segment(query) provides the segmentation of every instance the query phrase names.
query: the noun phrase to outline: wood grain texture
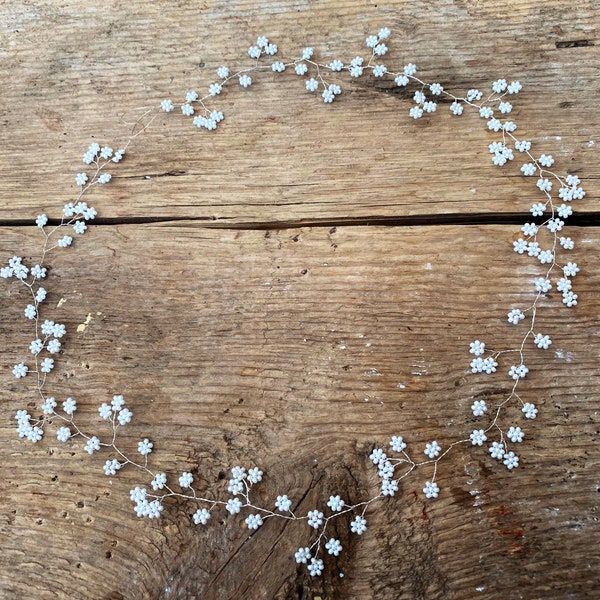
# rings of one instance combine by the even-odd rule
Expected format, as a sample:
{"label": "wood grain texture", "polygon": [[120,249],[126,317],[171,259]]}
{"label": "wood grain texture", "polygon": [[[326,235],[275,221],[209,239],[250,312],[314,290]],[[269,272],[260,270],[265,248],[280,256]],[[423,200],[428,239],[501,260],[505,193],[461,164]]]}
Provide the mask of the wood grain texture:
{"label": "wood grain texture", "polygon": [[[258,33],[268,33],[287,56],[296,56],[304,45],[312,43],[323,62],[340,56],[347,61],[364,50],[364,36],[386,24],[394,30],[385,64],[398,69],[408,61],[416,62],[425,81],[440,80],[446,88],[462,92],[473,86],[488,89],[495,78],[521,79],[526,88],[515,100],[514,119],[525,137],[531,136],[539,153],[554,153],[558,168],[580,174],[584,164],[588,195],[579,210],[597,212],[599,124],[596,108],[600,8],[596,1],[494,2],[333,2],[308,2],[248,2],[162,2],[143,4],[56,2],[29,4],[4,2],[2,11],[6,43],[1,70],[0,108],[4,126],[11,130],[0,150],[0,220],[11,220],[70,201],[75,190],[67,184],[79,169],[78,158],[93,139],[118,147],[144,107],[156,106],[165,96],[181,100],[189,89],[206,90],[220,64],[247,66],[242,57]],[[413,91],[399,92],[392,82],[369,79],[342,83],[345,93],[330,107],[303,91],[303,81],[291,73],[280,76],[265,72],[248,93],[226,90],[215,103],[227,115],[218,135],[197,131],[186,118],[172,114],[161,117],[115,174],[112,189],[95,195],[98,208],[105,217],[190,217],[221,224],[312,222],[323,220],[393,218],[434,214],[489,214],[523,212],[538,197],[535,185],[523,185],[516,164],[497,174],[491,187],[487,144],[498,137],[485,131],[485,122],[475,115],[452,118],[445,102],[438,113],[417,124],[407,117]]]}
{"label": "wood grain texture", "polygon": [[[53,255],[48,283],[50,318],[67,324],[68,338],[51,383],[56,398],[76,397],[84,424],[97,424],[97,405],[122,392],[134,412],[134,423],[123,431],[122,445],[130,449],[146,435],[157,444],[152,467],[173,474],[190,469],[206,493],[223,495],[231,465],[258,463],[266,472],[260,500],[269,504],[286,492],[304,514],[335,493],[357,502],[378,489],[368,454],[395,434],[403,434],[416,454],[434,437],[443,445],[469,434],[478,422],[468,410],[475,397],[499,402],[508,389],[507,377],[470,377],[468,343],[478,337],[505,349],[519,344],[518,329],[506,326],[506,309],[532,301],[531,286],[542,267],[510,251],[519,226],[502,224],[502,216],[524,218],[539,194],[512,169],[491,168],[487,144],[494,138],[474,115],[452,120],[445,110],[418,124],[408,122],[409,96],[395,93],[387,82],[358,81],[328,108],[304,92],[297,76],[263,74],[249,93],[226,92],[220,100],[227,118],[216,135],[197,132],[179,115],[162,115],[133,147],[105,190],[95,190],[92,201],[106,220],[77,241],[77,248]],[[598,5],[595,1],[431,2],[286,1],[280,2],[0,2],[0,261],[14,254],[35,258],[40,234],[27,223],[42,210],[55,215],[76,189],[69,185],[90,140],[119,144],[144,106],[209,83],[219,64],[237,65],[256,34],[267,33],[288,54],[310,42],[324,59],[355,56],[366,35],[388,24],[393,30],[390,63],[417,62],[424,77],[458,90],[489,85],[496,77],[518,78],[527,86],[515,103],[515,120],[541,151],[555,155],[558,169],[584,178],[588,197],[577,205],[581,227],[569,227],[581,273],[574,280],[581,300],[573,311],[562,307],[557,293],[544,300],[538,324],[555,341],[548,351],[531,350],[523,397],[541,406],[538,420],[526,423],[520,469],[509,473],[480,448],[457,448],[439,467],[440,499],[426,502],[420,490],[430,471],[405,480],[400,495],[368,512],[369,531],[357,540],[341,524],[331,529],[345,547],[339,558],[327,560],[323,578],[311,578],[293,559],[293,551],[309,542],[309,528],[271,520],[250,537],[242,519],[218,514],[207,529],[191,525],[192,505],[172,500],[159,523],[137,520],[128,499],[129,488],[146,482],[131,470],[109,479],[101,472],[105,456],[90,460],[78,443],[63,445],[49,439],[34,447],[16,438],[13,415],[25,402],[35,412],[37,395],[9,372],[31,340],[21,313],[26,296],[15,285],[0,285],[2,355],[0,445],[0,598],[15,599],[398,599],[595,598],[599,579],[599,301],[598,152]],[[517,408],[504,421],[523,425]]]}
{"label": "wood grain texture", "polygon": [[[196,472],[209,491],[219,492],[226,465],[259,463],[266,470],[263,501],[286,489],[303,513],[335,492],[356,502],[375,489],[367,458],[372,446],[402,432],[417,451],[434,436],[443,446],[476,426],[468,408],[475,397],[499,401],[507,385],[502,379],[468,378],[468,341],[481,334],[502,347],[515,347],[517,330],[504,325],[505,307],[524,304],[530,296],[519,284],[537,272],[524,260],[511,271],[504,257],[482,261],[480,252],[464,252],[465,234],[473,248],[507,246],[513,234],[508,227],[351,228],[261,232],[208,230],[190,222],[178,225],[98,227],[76,252],[55,256],[53,278],[64,301],[55,316],[73,332],[89,313],[94,317],[83,334],[72,333],[71,351],[62,358],[54,393],[60,398],[70,393],[83,404],[83,419],[93,421],[95,406],[114,393],[124,393],[137,419],[123,443],[126,447],[148,434],[158,443],[155,468]],[[440,486],[447,491],[435,504],[412,496],[427,475],[407,480],[400,500],[383,503],[369,517],[370,535],[356,542],[337,529],[349,553],[329,566],[325,580],[311,580],[291,560],[292,545],[307,540],[305,528],[269,523],[252,539],[229,518],[201,532],[188,523],[193,507],[173,502],[160,526],[138,521],[131,510],[126,491],[141,480],[129,472],[109,482],[100,471],[103,460],[80,459],[80,443],[64,449],[51,441],[34,449],[15,440],[12,424],[2,426],[5,561],[12,569],[2,586],[17,598],[25,583],[34,586],[36,597],[110,597],[116,589],[126,598],[290,598],[294,597],[469,598],[481,586],[492,599],[517,586],[525,597],[590,597],[597,576],[598,369],[598,272],[582,271],[576,321],[560,326],[566,310],[549,301],[540,327],[555,337],[552,351],[531,354],[525,396],[541,405],[542,417],[526,430],[521,470],[512,474],[499,469],[484,451],[456,451],[440,471]],[[11,324],[4,333],[13,364],[25,337]],[[30,231],[5,230],[7,248],[31,245]],[[575,232],[591,253],[598,252],[598,229]],[[13,408],[22,405],[23,384],[11,381],[6,392]],[[18,317],[18,303],[4,303],[8,324]],[[506,420],[520,419],[517,409]],[[82,279],[81,261],[89,265]]]}

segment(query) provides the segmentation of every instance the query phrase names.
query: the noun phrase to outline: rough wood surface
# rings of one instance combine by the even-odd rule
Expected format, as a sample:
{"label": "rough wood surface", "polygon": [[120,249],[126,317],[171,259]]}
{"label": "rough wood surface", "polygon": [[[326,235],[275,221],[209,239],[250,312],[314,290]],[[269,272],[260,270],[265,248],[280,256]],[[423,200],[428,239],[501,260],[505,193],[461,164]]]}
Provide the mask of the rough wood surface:
{"label": "rough wood surface", "polygon": [[[162,116],[134,146],[109,187],[94,194],[93,203],[107,220],[78,241],[77,248],[55,254],[48,286],[53,319],[66,323],[69,336],[52,381],[53,394],[78,398],[84,423],[95,423],[97,406],[115,393],[124,393],[135,415],[123,446],[147,436],[156,441],[155,467],[173,473],[190,469],[210,493],[223,492],[231,465],[257,463],[266,470],[262,500],[287,492],[303,514],[336,492],[354,502],[369,496],[378,487],[368,453],[394,434],[404,434],[417,453],[432,437],[445,445],[476,427],[468,407],[476,396],[500,401],[507,389],[506,377],[470,377],[468,343],[477,337],[492,340],[495,347],[515,347],[518,329],[505,325],[506,308],[531,302],[531,282],[541,268],[510,251],[518,226],[538,194],[514,167],[506,172],[491,168],[483,120],[465,115],[459,129],[445,110],[422,123],[408,122],[409,97],[393,94],[386,83],[349,85],[334,106],[326,108],[301,90],[299,79],[264,74],[248,94],[224,94],[226,120],[217,135],[196,132],[178,115]],[[388,24],[393,30],[391,63],[417,62],[424,76],[456,89],[487,85],[499,76],[520,79],[527,87],[516,102],[515,120],[541,151],[554,154],[558,168],[584,177],[588,195],[577,207],[579,219],[569,233],[576,241],[578,307],[569,311],[555,297],[544,300],[538,323],[555,340],[548,352],[532,351],[523,394],[541,407],[537,421],[528,422],[518,470],[508,473],[482,449],[459,448],[440,465],[440,499],[425,502],[420,491],[430,472],[407,479],[398,498],[383,502],[368,513],[369,531],[358,540],[336,526],[345,552],[327,562],[323,578],[310,578],[293,560],[294,549],[309,540],[306,526],[269,521],[249,539],[242,519],[228,518],[199,529],[190,523],[191,505],[172,501],[160,522],[139,521],[132,512],[127,490],[145,482],[132,470],[110,479],[101,472],[105,458],[89,459],[78,442],[65,446],[49,439],[33,447],[15,437],[13,414],[27,402],[34,411],[35,393],[9,373],[30,341],[22,316],[23,293],[14,285],[0,285],[2,353],[0,443],[0,598],[119,599],[397,599],[596,598],[599,578],[599,285],[597,51],[600,10],[595,2],[332,2],[134,2],[0,2],[0,258],[36,255],[38,235],[30,220],[43,209],[55,215],[76,189],[68,186],[90,139],[119,144],[142,107],[208,82],[217,65],[237,63],[256,34],[265,33],[290,52],[311,42],[325,57],[355,56],[366,34]]]}
{"label": "rough wood surface", "polygon": [[[600,8],[594,0],[567,2],[381,2],[329,1],[307,2],[228,2],[136,2],[107,9],[105,3],[3,3],[2,19],[6,33],[1,68],[0,108],[3,126],[10,132],[0,148],[0,220],[16,219],[69,202],[75,190],[66,185],[80,168],[73,157],[79,157],[92,139],[118,145],[146,106],[158,104],[165,96],[181,100],[189,89],[206,89],[220,64],[248,66],[243,57],[258,33],[267,33],[287,56],[296,56],[304,45],[312,43],[323,61],[364,53],[364,36],[387,23],[394,31],[386,64],[398,68],[412,60],[425,80],[440,80],[446,88],[464,92],[472,86],[488,88],[496,78],[520,79],[526,88],[515,100],[514,119],[540,152],[554,153],[558,168],[578,173],[585,164],[588,196],[578,210],[597,211],[600,120],[596,108]],[[408,117],[412,93],[399,92],[390,81],[343,83],[344,94],[330,107],[307,94],[298,76],[266,74],[246,93],[225,90],[215,103],[227,115],[219,136],[197,131],[188,120],[173,114],[160,119],[142,139],[133,157],[116,172],[112,188],[94,200],[104,217],[191,217],[218,224],[390,219],[435,214],[517,213],[538,197],[535,185],[523,185],[516,166],[496,174],[491,186],[487,144],[494,139],[478,116],[464,116],[460,128],[444,103],[438,113],[417,124]]]}

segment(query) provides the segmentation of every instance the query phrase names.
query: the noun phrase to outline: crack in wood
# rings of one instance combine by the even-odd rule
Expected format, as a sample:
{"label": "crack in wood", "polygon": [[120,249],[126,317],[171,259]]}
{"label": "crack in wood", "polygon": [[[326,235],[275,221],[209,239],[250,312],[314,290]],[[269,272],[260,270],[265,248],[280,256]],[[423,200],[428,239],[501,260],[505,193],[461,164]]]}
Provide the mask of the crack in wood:
{"label": "crack in wood", "polygon": [[[370,216],[270,221],[231,222],[231,217],[195,216],[162,216],[103,217],[94,220],[93,226],[109,226],[181,223],[199,224],[207,228],[242,230],[276,230],[306,228],[325,228],[375,226],[398,227],[455,225],[460,226],[489,225],[520,225],[526,221],[539,221],[527,213],[486,214],[480,213],[467,214],[450,213],[437,215],[392,216],[374,215]],[[566,225],[580,227],[600,227],[600,211],[570,216]],[[31,220],[17,219],[0,220],[0,227],[30,227],[34,225]],[[60,224],[59,219],[49,219],[48,226],[56,226]]]}
{"label": "crack in wood", "polygon": [[595,42],[592,40],[588,40],[584,39],[581,40],[557,41],[555,45],[557,49],[568,48],[587,47],[591,47],[595,46]]}

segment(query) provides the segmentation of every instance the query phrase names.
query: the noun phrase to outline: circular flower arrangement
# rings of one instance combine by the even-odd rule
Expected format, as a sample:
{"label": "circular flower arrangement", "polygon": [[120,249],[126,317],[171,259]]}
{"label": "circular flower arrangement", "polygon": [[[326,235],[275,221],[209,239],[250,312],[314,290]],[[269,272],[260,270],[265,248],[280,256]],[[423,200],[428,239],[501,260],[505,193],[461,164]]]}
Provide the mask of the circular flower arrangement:
{"label": "circular flower arrangement", "polygon": [[[122,148],[114,149],[109,145],[91,144],[83,155],[83,167],[73,178],[79,189],[78,198],[64,206],[59,223],[52,225],[44,213],[35,219],[44,240],[38,262],[27,265],[21,257],[14,255],[0,271],[1,278],[16,280],[30,292],[30,300],[23,310],[24,318],[31,323],[33,334],[27,356],[11,370],[16,379],[35,376],[40,403],[37,415],[20,408],[15,415],[18,436],[35,443],[42,439],[48,425],[55,425],[55,438],[64,443],[81,438],[86,454],[104,453],[103,473],[111,477],[127,466],[138,469],[145,482],[129,491],[133,509],[139,517],[158,518],[174,497],[187,500],[195,505],[191,520],[197,526],[206,526],[216,513],[244,514],[243,524],[251,532],[261,527],[266,520],[276,518],[304,523],[314,531],[310,545],[298,548],[294,555],[296,562],[306,566],[311,576],[321,576],[327,555],[337,557],[344,549],[341,541],[332,536],[331,521],[342,521],[354,537],[366,533],[370,506],[398,493],[400,482],[415,472],[421,479],[422,494],[430,500],[444,493],[436,481],[439,462],[458,445],[480,446],[509,471],[519,467],[519,446],[525,438],[525,423],[539,414],[535,404],[520,394],[519,383],[528,375],[527,354],[548,349],[553,340],[535,323],[540,301],[555,286],[567,308],[578,304],[571,284],[579,269],[575,262],[561,261],[560,255],[573,249],[574,241],[562,233],[566,221],[572,214],[571,203],[584,197],[578,176],[555,174],[553,156],[534,153],[531,142],[515,133],[518,127],[510,118],[513,98],[522,90],[519,81],[495,80],[487,92],[471,88],[462,96],[450,93],[439,82],[426,83],[417,76],[417,68],[412,62],[393,72],[384,62],[390,31],[385,28],[366,39],[367,55],[320,64],[312,47],[307,47],[293,60],[278,59],[278,47],[262,35],[248,50],[249,66],[235,70],[223,65],[216,68],[215,78],[204,93],[189,90],[180,104],[165,98],[157,109],[146,114],[144,123]],[[151,435],[139,441],[136,455],[125,453],[118,444],[119,431],[131,422],[133,415],[122,394],[100,403],[97,416],[109,426],[99,433],[83,428],[75,418],[78,406],[75,398],[57,399],[45,391],[67,331],[64,325],[45,318],[47,257],[54,249],[71,247],[75,237],[85,234],[98,212],[85,201],[95,187],[110,184],[112,171],[127,155],[129,146],[150,124],[157,114],[178,111],[197,128],[216,131],[226,116],[218,107],[218,98],[224,87],[236,85],[246,90],[253,85],[253,77],[264,71],[289,72],[301,79],[307,92],[318,95],[323,103],[332,104],[343,91],[339,84],[329,80],[342,71],[352,79],[368,76],[392,81],[395,86],[414,89],[413,104],[406,113],[416,121],[446,105],[457,119],[466,110],[475,110],[496,138],[488,145],[493,165],[501,167],[520,158],[522,176],[534,180],[541,198],[530,207],[531,219],[523,225],[512,251],[538,262],[542,269],[531,290],[529,306],[507,307],[507,323],[522,328],[518,348],[491,351],[484,340],[473,340],[465,351],[466,365],[473,374],[490,375],[499,371],[510,383],[508,395],[491,407],[483,399],[473,401],[471,413],[484,421],[465,439],[458,439],[444,448],[434,439],[421,448],[412,447],[399,432],[382,447],[374,447],[369,457],[381,482],[377,491],[359,503],[351,503],[332,490],[326,505],[298,515],[294,498],[282,493],[267,504],[259,502],[256,491],[265,473],[256,465],[234,465],[222,498],[205,497],[189,471],[173,476],[152,469],[149,460],[155,445]]]}

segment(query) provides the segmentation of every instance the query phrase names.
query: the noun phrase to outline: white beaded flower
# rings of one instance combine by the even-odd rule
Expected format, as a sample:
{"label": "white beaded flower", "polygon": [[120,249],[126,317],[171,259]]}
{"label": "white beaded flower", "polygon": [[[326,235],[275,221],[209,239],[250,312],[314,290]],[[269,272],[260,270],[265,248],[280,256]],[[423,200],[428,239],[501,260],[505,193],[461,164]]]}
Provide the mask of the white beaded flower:
{"label": "white beaded flower", "polygon": [[480,430],[474,430],[470,435],[470,437],[472,445],[482,446],[483,444],[487,439],[487,437],[483,429],[478,429]]}
{"label": "white beaded flower", "polygon": [[261,481],[262,480],[263,472],[259,469],[256,467],[249,469],[247,476],[248,481],[253,484],[255,484]]}
{"label": "white beaded flower", "polygon": [[308,512],[308,524],[312,527],[316,529],[322,524],[323,520],[323,513],[317,510],[313,510]]}
{"label": "white beaded flower", "polygon": [[84,447],[84,450],[90,455],[99,450],[100,450],[100,441],[96,436],[92,436],[87,442]]}
{"label": "white beaded flower", "polygon": [[300,564],[301,563],[306,564],[311,557],[310,549],[307,547],[303,547],[305,548],[299,548],[297,552],[295,554],[295,558],[296,562]]}
{"label": "white beaded flower", "polygon": [[352,532],[358,535],[362,535],[366,531],[367,527],[367,523],[365,519],[361,516],[357,516],[350,522],[350,528]]}
{"label": "white beaded flower", "polygon": [[193,518],[194,524],[198,525],[199,524],[206,525],[209,520],[211,516],[209,511],[204,508],[198,510],[194,513]]}
{"label": "white beaded flower", "polygon": [[76,403],[76,401],[72,398],[67,398],[63,403],[63,409],[65,413],[69,415],[73,415],[77,408]]}
{"label": "white beaded flower", "polygon": [[474,340],[476,341],[470,343],[470,353],[475,355],[476,356],[480,356],[484,353],[485,349],[485,343],[478,340]]}
{"label": "white beaded flower", "polygon": [[242,502],[236,497],[237,498],[232,498],[227,501],[226,505],[226,509],[231,515],[238,514],[240,511],[242,507]]}
{"label": "white beaded flower", "polygon": [[504,455],[503,460],[504,465],[510,470],[519,466],[519,457],[513,452],[509,452]]}
{"label": "white beaded flower", "polygon": [[322,573],[324,566],[323,561],[320,559],[312,558],[308,566],[308,569],[311,576],[318,576]]}
{"label": "white beaded flower", "polygon": [[152,452],[153,444],[147,438],[138,443],[138,451],[141,455],[146,456]]}
{"label": "white beaded flower", "polygon": [[520,427],[516,426],[511,426],[507,432],[507,436],[513,443],[517,443],[522,441],[524,437],[524,434]]}
{"label": "white beaded flower", "polygon": [[407,445],[404,441],[402,436],[393,436],[391,440],[390,445],[391,446],[393,451],[396,452],[401,452],[405,449]]}
{"label": "white beaded flower", "polygon": [[187,472],[183,472],[181,476],[179,478],[179,484],[181,488],[190,488],[193,481],[193,477],[191,473]]}
{"label": "white beaded flower", "polygon": [[276,508],[282,512],[288,512],[290,509],[292,503],[290,499],[285,495],[278,495],[275,504]]}
{"label": "white beaded flower", "polygon": [[434,482],[426,481],[424,489],[423,487],[423,492],[427,498],[437,498],[439,494],[439,489],[438,485]]}
{"label": "white beaded flower", "polygon": [[70,427],[62,426],[57,431],[57,439],[62,442],[66,442],[71,436],[71,432],[69,428]]}
{"label": "white beaded flower", "polygon": [[475,400],[471,407],[474,416],[478,417],[479,416],[483,416],[483,415],[487,410],[487,406],[485,400]]}
{"label": "white beaded flower", "polygon": [[345,501],[341,499],[339,495],[336,496],[330,496],[329,501],[328,499],[327,505],[330,507],[332,511],[341,511],[345,505]]}
{"label": "white beaded flower", "polygon": [[522,411],[526,418],[531,419],[535,419],[538,413],[538,410],[533,403],[524,403],[522,410]]}
{"label": "white beaded flower", "polygon": [[432,459],[438,456],[441,450],[441,448],[435,439],[433,442],[427,443],[424,452],[428,457]]}
{"label": "white beaded flower", "polygon": [[330,540],[324,545],[330,555],[337,556],[341,553],[342,549],[342,545],[341,545],[340,541],[334,538],[330,538]]}
{"label": "white beaded flower", "polygon": [[151,482],[152,489],[156,491],[157,490],[162,489],[166,486],[167,478],[166,474],[164,473],[157,473]]}
{"label": "white beaded flower", "polygon": [[513,309],[508,313],[507,318],[508,316],[508,322],[516,325],[517,324],[526,317],[525,316],[524,314],[521,310],[517,309]]}
{"label": "white beaded flower", "polygon": [[493,442],[490,447],[489,449],[490,455],[494,458],[498,459],[502,459],[505,453],[504,447],[501,443],[497,442]]}
{"label": "white beaded flower", "polygon": [[263,523],[262,517],[258,514],[251,514],[244,520],[249,530],[255,530],[259,528]]}

